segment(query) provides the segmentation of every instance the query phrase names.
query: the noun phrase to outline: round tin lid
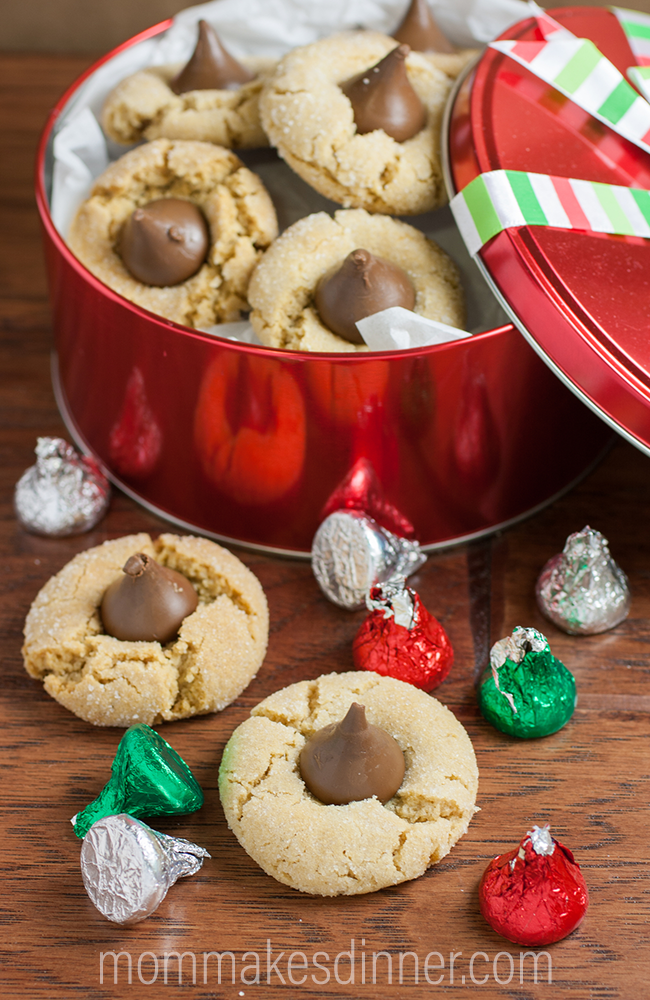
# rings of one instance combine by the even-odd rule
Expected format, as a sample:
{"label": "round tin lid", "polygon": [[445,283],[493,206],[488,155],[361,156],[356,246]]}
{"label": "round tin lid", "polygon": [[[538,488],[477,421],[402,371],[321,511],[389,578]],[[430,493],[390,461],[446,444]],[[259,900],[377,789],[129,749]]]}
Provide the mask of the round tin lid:
{"label": "round tin lid", "polygon": [[[589,406],[640,449],[650,454],[650,239],[535,226],[524,226],[501,231],[480,250],[476,261],[517,327],[557,375]],[[481,173],[500,169],[523,170],[650,190],[650,157],[519,64],[496,50],[487,49],[475,68],[460,85],[449,115],[447,180],[451,197]],[[580,38],[590,38],[622,74],[637,63],[615,15],[605,8],[563,8],[547,12]],[[509,28],[500,38],[535,41],[535,20],[530,18]]]}

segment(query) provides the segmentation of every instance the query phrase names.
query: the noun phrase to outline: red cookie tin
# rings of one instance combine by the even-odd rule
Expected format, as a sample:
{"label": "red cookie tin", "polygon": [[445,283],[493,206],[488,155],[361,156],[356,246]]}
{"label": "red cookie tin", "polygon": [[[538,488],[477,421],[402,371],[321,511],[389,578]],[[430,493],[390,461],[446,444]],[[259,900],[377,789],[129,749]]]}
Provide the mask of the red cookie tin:
{"label": "red cookie tin", "polygon": [[[222,540],[289,555],[306,555],[324,512],[344,503],[363,506],[389,528],[415,536],[426,549],[444,546],[492,532],[552,501],[597,462],[609,440],[610,430],[561,383],[510,322],[449,344],[408,351],[356,354],[308,354],[270,349],[222,339],[174,324],[126,301],[95,278],[75,258],[51,222],[48,199],[54,126],[85,78],[118,52],[169,27],[166,21],[124,44],[88,71],[63,97],[49,117],[39,148],[36,183],[50,284],[56,345],[54,383],[61,412],[75,442],[98,459],[113,482],[134,498],[179,525]],[[520,78],[516,67],[499,67],[489,51],[456,101],[450,120],[453,178],[462,187],[495,144],[481,131],[497,86],[498,98],[519,107],[522,99],[516,85],[511,93],[506,80]],[[565,309],[511,243],[528,237],[523,233],[501,235],[481,253],[510,309],[524,302],[527,328],[540,326],[561,342]],[[548,170],[563,123],[545,109],[536,127],[548,133]],[[585,142],[570,134],[562,147],[577,146],[572,175],[581,167]],[[505,109],[493,115],[499,142],[513,114]],[[631,254],[637,245],[619,237],[619,245]],[[537,114],[533,103],[525,96],[527,114]],[[562,233],[561,240],[584,239],[578,234]],[[539,157],[525,168],[540,168]],[[506,148],[517,148],[510,134]]]}

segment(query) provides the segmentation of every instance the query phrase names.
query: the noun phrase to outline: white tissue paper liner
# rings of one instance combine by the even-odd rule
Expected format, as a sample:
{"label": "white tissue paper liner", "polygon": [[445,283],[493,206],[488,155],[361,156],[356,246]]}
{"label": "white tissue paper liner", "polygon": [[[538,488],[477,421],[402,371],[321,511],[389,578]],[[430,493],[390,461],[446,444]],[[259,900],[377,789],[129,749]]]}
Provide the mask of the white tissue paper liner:
{"label": "white tissue paper liner", "polygon": [[402,307],[392,307],[362,319],[355,324],[368,347],[374,351],[419,348],[465,338],[471,336],[467,332],[424,317]]}
{"label": "white tissue paper liner", "polygon": [[[188,8],[176,15],[170,28],[161,35],[141,42],[121,52],[97,69],[76,91],[57,122],[53,147],[54,164],[52,181],[51,212],[53,223],[64,239],[77,208],[88,195],[94,181],[110,162],[124,153],[126,148],[106,140],[98,123],[103,104],[110,91],[125,77],[148,66],[187,61],[195,46],[197,21],[204,18],[216,29],[227,47],[235,56],[260,55],[278,58],[294,47],[307,44],[338,31],[363,27],[389,33],[400,22],[409,0],[288,0],[213,0],[208,3]],[[477,46],[490,40],[512,23],[527,16],[529,6],[521,0],[439,0],[430,4],[436,21],[452,42],[461,47]],[[248,323],[227,325],[247,331],[243,338],[218,326],[206,331],[258,343]]]}

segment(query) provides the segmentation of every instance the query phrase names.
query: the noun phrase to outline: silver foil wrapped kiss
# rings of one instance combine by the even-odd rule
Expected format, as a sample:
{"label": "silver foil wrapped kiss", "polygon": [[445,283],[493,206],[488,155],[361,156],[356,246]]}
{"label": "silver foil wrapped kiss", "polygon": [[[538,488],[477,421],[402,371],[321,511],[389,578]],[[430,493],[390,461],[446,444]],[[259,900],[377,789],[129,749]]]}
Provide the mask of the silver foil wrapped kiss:
{"label": "silver foil wrapped kiss", "polygon": [[17,518],[26,530],[39,534],[55,537],[79,534],[91,529],[105,514],[110,498],[110,485],[93,459],[81,456],[64,440],[60,438],[38,437],[36,449],[37,462],[24,473],[15,488],[14,505]]}
{"label": "silver foil wrapped kiss", "polygon": [[630,605],[630,594],[626,575],[611,557],[607,541],[601,533],[587,526],[583,530],[569,535],[562,552],[550,559],[543,568],[536,585],[536,595],[539,608],[546,617],[564,631],[574,635],[596,634],[612,628],[621,622],[628,614]]}
{"label": "silver foil wrapped kiss", "polygon": [[194,874],[201,868],[204,858],[211,857],[206,850],[184,839],[171,837],[153,830],[145,824],[127,814],[123,813],[102,818],[93,824],[83,840],[80,861],[84,885],[91,900],[104,917],[123,926],[136,923],[151,915],[164,899],[169,889],[179,878]]}
{"label": "silver foil wrapped kiss", "polygon": [[333,603],[350,610],[363,607],[369,589],[395,576],[408,577],[424,564],[426,557],[416,542],[400,537],[382,527],[368,515],[356,510],[339,510],[329,515],[318,528],[312,545],[312,565],[314,574],[323,592]]}

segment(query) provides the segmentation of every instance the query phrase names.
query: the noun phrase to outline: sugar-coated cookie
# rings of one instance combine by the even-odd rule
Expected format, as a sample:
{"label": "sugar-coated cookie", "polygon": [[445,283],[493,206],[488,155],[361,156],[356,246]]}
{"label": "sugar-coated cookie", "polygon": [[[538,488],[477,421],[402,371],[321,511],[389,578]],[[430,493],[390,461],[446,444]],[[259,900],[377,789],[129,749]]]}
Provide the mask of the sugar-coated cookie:
{"label": "sugar-coated cookie", "polygon": [[142,70],[122,80],[107,98],[102,111],[101,124],[111,139],[123,144],[161,138],[206,141],[230,148],[255,148],[268,145],[268,139],[261,126],[259,115],[259,97],[265,80],[275,67],[277,61],[259,56],[240,60],[251,71],[257,74],[255,79],[234,90],[196,90],[176,95],[169,85],[183,64],[154,67]]}
{"label": "sugar-coated cookie", "polygon": [[[470,738],[451,712],[432,697],[406,683],[363,671],[326,675],[294,684],[264,699],[234,732],[224,751],[219,777],[220,796],[229,826],[249,855],[269,874],[282,883],[305,892],[328,896],[366,893],[417,877],[447,854],[466,830],[474,812],[479,775]],[[298,758],[307,739],[324,726],[341,721],[353,702],[364,704],[369,722],[382,728],[396,740],[405,755],[406,773],[400,789],[384,806],[375,797],[342,805],[324,805],[308,791],[299,771]]]}
{"label": "sugar-coated cookie", "polygon": [[266,252],[253,273],[247,295],[252,308],[250,320],[260,340],[268,346],[305,351],[364,351],[367,347],[353,344],[329,330],[322,322],[314,306],[314,295],[318,282],[329,269],[342,262],[353,249],[362,248],[397,265],[405,271],[413,285],[416,295],[414,311],[423,316],[460,328],[464,325],[465,313],[459,274],[453,262],[439,247],[412,226],[384,215],[372,215],[361,209],[337,211],[333,218],[325,213],[318,213],[299,220],[282,234]]}
{"label": "sugar-coated cookie", "polygon": [[[265,595],[256,577],[231,552],[204,538],[163,534],[155,542],[145,533],[112,540],[77,555],[40,590],[29,612],[25,624],[24,662],[29,675],[43,680],[46,691],[69,710],[92,724],[127,727],[140,721],[149,725],[220,710],[237,697],[255,675],[264,658],[268,636],[268,611]],[[99,610],[105,590],[120,574],[128,558],[139,551],[189,578],[198,593],[199,607],[182,622],[177,638],[169,643],[120,641],[104,633]]]}
{"label": "sugar-coated cookie", "polygon": [[347,207],[359,207],[374,212],[417,214],[436,208],[446,201],[440,158],[440,130],[443,111],[451,86],[450,78],[421,53],[410,52],[406,60],[408,78],[426,108],[426,124],[417,134],[403,142],[398,142],[381,130],[358,135],[350,102],[339,85],[374,65],[397,46],[394,39],[371,30],[338,34],[292,51],[283,58],[265,84],[260,101],[261,122],[273,145],[291,167],[320,193]]}
{"label": "sugar-coated cookie", "polygon": [[[209,143],[160,139],[132,150],[110,165],[94,184],[90,197],[82,204],[73,221],[68,238],[69,246],[83,264],[105,284],[134,303],[175,322],[193,327],[208,327],[216,323],[240,320],[240,311],[247,308],[246,290],[251,272],[262,251],[277,236],[277,219],[271,199],[258,176],[244,166],[234,153]],[[153,287],[136,280],[124,266],[118,248],[123,225],[135,209],[165,196],[190,200],[202,210],[210,229],[210,245],[206,259],[196,274],[179,284],[166,287]]]}

